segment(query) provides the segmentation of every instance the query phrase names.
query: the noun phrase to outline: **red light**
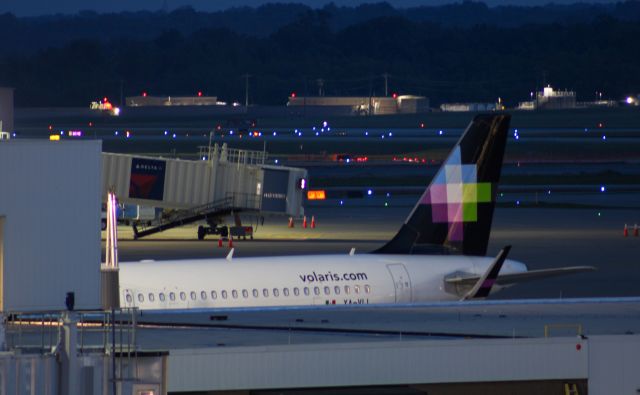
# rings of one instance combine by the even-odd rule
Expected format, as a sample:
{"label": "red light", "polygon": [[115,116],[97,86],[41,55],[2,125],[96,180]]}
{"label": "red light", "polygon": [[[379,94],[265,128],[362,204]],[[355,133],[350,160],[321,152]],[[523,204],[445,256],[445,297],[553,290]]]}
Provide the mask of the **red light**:
{"label": "red light", "polygon": [[421,123],[420,124],[420,128],[425,128],[425,124],[423,122]]}
{"label": "red light", "polygon": [[291,98],[296,98],[296,93],[294,92],[291,93]]}
{"label": "red light", "polygon": [[106,97],[104,97],[103,100],[104,103],[107,103],[108,102],[108,98]]}
{"label": "red light", "polygon": [[147,97],[147,92],[145,91],[143,92],[142,93],[142,97]]}
{"label": "red light", "polygon": [[392,96],[394,99],[397,99],[398,95],[397,93],[393,93]]}
{"label": "red light", "polygon": [[197,95],[199,96],[197,97],[202,97],[203,93],[202,95],[202,91],[198,91]]}

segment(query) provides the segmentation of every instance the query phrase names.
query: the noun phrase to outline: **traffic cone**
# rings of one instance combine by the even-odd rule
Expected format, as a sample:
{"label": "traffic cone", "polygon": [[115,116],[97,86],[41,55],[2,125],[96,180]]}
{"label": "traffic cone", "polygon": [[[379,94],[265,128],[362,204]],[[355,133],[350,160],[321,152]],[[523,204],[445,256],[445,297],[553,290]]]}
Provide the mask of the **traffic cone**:
{"label": "traffic cone", "polygon": [[307,226],[307,217],[305,216],[303,217],[303,221],[302,225],[304,229],[305,228],[306,230]]}
{"label": "traffic cone", "polygon": [[316,227],[315,216],[312,216],[311,221],[311,228],[314,229]]}
{"label": "traffic cone", "polygon": [[626,223],[624,226],[624,232],[623,230],[624,237],[628,237],[628,227]]}
{"label": "traffic cone", "polygon": [[229,248],[233,248],[233,238],[231,237],[229,237],[229,241],[228,246]]}
{"label": "traffic cone", "polygon": [[223,245],[223,243],[222,238],[219,238],[218,242],[218,246],[220,249]]}
{"label": "traffic cone", "polygon": [[638,237],[639,235],[639,230],[637,222],[634,226],[634,237]]}
{"label": "traffic cone", "polygon": [[290,217],[289,220],[288,226],[289,228],[293,228],[294,226],[294,224],[293,217]]}

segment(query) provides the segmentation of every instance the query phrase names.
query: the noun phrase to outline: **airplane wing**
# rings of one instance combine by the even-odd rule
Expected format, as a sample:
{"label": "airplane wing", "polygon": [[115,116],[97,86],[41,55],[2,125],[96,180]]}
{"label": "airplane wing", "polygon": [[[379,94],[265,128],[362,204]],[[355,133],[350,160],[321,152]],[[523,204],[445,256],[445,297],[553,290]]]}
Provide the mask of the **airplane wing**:
{"label": "airplane wing", "polygon": [[[533,280],[579,273],[584,272],[595,271],[597,268],[590,266],[574,266],[572,267],[567,267],[547,269],[535,270],[519,273],[499,275],[496,280],[496,284],[504,286]],[[461,276],[444,279],[446,282],[453,285],[474,287],[480,280],[480,276],[474,275],[459,277]]]}

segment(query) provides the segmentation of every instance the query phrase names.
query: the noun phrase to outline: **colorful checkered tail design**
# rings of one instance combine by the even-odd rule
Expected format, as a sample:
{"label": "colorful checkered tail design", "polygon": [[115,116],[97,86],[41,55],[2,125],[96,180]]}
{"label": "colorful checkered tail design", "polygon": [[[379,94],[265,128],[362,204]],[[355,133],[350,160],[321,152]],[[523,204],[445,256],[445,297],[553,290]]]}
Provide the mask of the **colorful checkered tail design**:
{"label": "colorful checkered tail design", "polygon": [[383,254],[443,254],[486,255],[497,191],[499,181],[509,125],[510,115],[502,114],[483,114],[475,117],[438,171],[399,231],[387,244],[373,252]]}

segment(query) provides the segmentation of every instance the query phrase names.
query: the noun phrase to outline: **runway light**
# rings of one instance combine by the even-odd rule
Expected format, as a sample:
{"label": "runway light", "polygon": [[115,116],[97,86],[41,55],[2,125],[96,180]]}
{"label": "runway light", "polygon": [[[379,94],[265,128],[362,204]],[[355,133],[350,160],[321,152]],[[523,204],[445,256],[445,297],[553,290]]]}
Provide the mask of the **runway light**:
{"label": "runway light", "polygon": [[166,129],[164,132],[165,137],[166,136],[168,135],[168,131]]}
{"label": "runway light", "polygon": [[443,131],[441,130],[440,129],[438,134],[440,135],[443,135]]}
{"label": "runway light", "polygon": [[388,135],[390,137],[394,136],[393,135],[392,132],[389,132]]}
{"label": "runway light", "polygon": [[344,204],[343,200],[340,200],[340,205],[343,205]]}
{"label": "runway light", "polygon": [[603,135],[602,138],[602,140],[606,140],[606,135]]}
{"label": "runway light", "polygon": [[372,195],[373,191],[370,189],[367,190],[367,195],[370,196]]}
{"label": "runway light", "polygon": [[323,124],[324,129],[325,128],[328,126],[328,122],[327,121],[323,121],[322,126]]}
{"label": "runway light", "polygon": [[172,136],[173,140],[174,139],[177,137],[175,133],[173,133]]}
{"label": "runway light", "polygon": [[606,188],[603,184],[601,187],[600,185],[600,190],[601,192],[605,192],[606,190]]}
{"label": "runway light", "polygon": [[367,132],[365,132],[365,136],[368,136],[370,134]]}
{"label": "runway light", "polygon": [[278,135],[277,134],[274,130],[273,135],[274,136]]}
{"label": "runway light", "polygon": [[275,159],[274,162],[276,164],[280,163],[279,162],[278,159]]}

